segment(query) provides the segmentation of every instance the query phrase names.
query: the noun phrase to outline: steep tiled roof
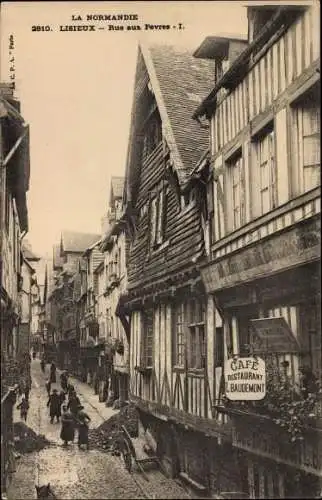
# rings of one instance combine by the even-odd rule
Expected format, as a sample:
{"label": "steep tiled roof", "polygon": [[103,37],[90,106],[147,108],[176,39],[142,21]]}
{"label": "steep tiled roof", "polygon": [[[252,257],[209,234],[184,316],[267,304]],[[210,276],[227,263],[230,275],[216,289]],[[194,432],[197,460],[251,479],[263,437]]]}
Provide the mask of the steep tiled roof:
{"label": "steep tiled roof", "polygon": [[198,59],[192,56],[193,51],[166,45],[141,46],[142,52],[164,126],[165,135],[173,157],[180,185],[184,185],[188,179],[192,170],[207,146],[209,141],[209,130],[202,128],[192,117],[195,110],[212,88],[214,83],[214,61]]}
{"label": "steep tiled roof", "polygon": [[100,235],[96,234],[91,234],[78,232],[64,231],[62,233],[62,250],[66,252],[83,252],[97,241],[100,239]]}
{"label": "steep tiled roof", "polygon": [[124,182],[124,177],[119,177],[113,176],[111,179],[111,198],[115,198],[114,199],[118,198],[122,198],[123,194]]}

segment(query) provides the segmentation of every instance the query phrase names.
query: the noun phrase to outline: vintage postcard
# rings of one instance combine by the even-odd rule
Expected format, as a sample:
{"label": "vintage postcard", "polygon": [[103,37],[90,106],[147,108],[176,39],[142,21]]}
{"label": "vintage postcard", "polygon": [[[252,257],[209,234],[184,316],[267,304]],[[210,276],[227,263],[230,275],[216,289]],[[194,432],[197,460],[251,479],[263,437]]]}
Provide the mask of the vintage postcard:
{"label": "vintage postcard", "polygon": [[66,499],[214,498],[221,499],[322,498],[322,369],[320,259],[321,232],[320,133],[320,6],[318,1],[194,1],[145,1],[1,2],[0,150],[1,417],[1,500]]}

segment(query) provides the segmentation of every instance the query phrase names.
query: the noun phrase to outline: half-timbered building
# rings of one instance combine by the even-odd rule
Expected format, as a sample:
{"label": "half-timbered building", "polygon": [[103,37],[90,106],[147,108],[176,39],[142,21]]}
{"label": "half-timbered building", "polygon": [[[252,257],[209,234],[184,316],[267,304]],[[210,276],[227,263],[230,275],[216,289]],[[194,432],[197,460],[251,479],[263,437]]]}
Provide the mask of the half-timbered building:
{"label": "half-timbered building", "polygon": [[192,477],[201,484],[207,459],[199,434],[190,429],[202,429],[202,423],[211,412],[209,401],[209,379],[207,371],[206,319],[206,299],[196,265],[204,255],[204,244],[200,214],[201,196],[199,186],[190,183],[190,174],[208,147],[208,132],[192,120],[191,116],[202,95],[210,90],[214,76],[213,62],[194,59],[189,51],[169,46],[140,46],[138,53],[126,176],[125,197],[126,214],[131,237],[127,269],[128,275],[128,292],[120,301],[120,308],[130,320],[131,327],[130,348],[130,398],[140,411],[143,432],[147,432],[166,468],[172,474],[180,473],[184,477]]}
{"label": "half-timbered building", "polygon": [[10,470],[13,436],[13,411],[16,395],[17,384],[30,375],[29,353],[19,351],[19,329],[21,318],[21,309],[20,296],[22,281],[21,268],[23,260],[21,242],[28,230],[28,213],[26,195],[29,188],[30,165],[29,152],[29,126],[25,121],[20,113],[20,103],[16,98],[10,84],[1,83],[0,88],[0,322],[1,344],[1,492],[5,493]]}
{"label": "half-timbered building", "polygon": [[103,237],[100,248],[104,254],[104,266],[102,270],[100,292],[103,296],[104,310],[101,306],[101,317],[103,321],[106,340],[106,352],[107,358],[112,357],[113,363],[113,369],[110,373],[111,384],[109,388],[113,393],[113,399],[121,404],[128,400],[129,368],[129,340],[130,334],[128,320],[118,315],[119,297],[126,292],[127,286],[126,259],[128,244],[128,236],[126,232],[126,225],[123,216],[123,205],[124,177],[116,177],[112,176],[109,200],[109,207],[107,215],[108,227]]}
{"label": "half-timbered building", "polygon": [[59,250],[59,256],[56,256],[56,262],[57,275],[55,279],[55,286],[49,298],[55,306],[52,310],[55,317],[57,350],[58,362],[60,368],[67,369],[76,374],[78,371],[78,366],[80,354],[79,345],[79,333],[77,319],[78,306],[75,299],[74,290],[75,280],[79,264],[79,260],[88,247],[99,239],[99,235],[67,231],[62,231],[61,240]]}
{"label": "half-timbered building", "polygon": [[100,363],[100,353],[104,350],[105,338],[100,335],[97,313],[98,281],[98,275],[94,272],[98,266],[104,259],[103,255],[99,249],[101,239],[100,236],[96,238],[95,242],[86,249],[83,255],[86,267],[86,287],[85,312],[84,316],[79,320],[82,321],[82,335],[82,347],[85,343],[86,350],[83,353],[84,357],[82,361],[83,367],[85,365],[87,382],[93,386],[95,393],[98,393],[98,375]]}
{"label": "half-timbered building", "polygon": [[[213,37],[207,38],[195,53],[195,57],[215,60],[218,76],[213,89],[195,111],[194,116],[202,125],[204,117],[211,122],[211,179],[208,185],[208,222],[207,237],[210,241],[207,260],[201,267],[202,278],[208,297],[208,358],[214,378],[211,391],[218,417],[230,422],[232,454],[224,460],[235,460],[241,475],[228,475],[231,490],[246,492],[251,498],[283,498],[321,495],[322,462],[321,395],[318,388],[321,381],[320,265],[320,79],[319,7],[317,2],[307,8],[274,6],[267,7],[252,5],[248,8],[248,44],[234,62],[228,59],[232,40]],[[259,356],[266,361],[266,397],[256,403],[231,402],[222,382],[224,359],[248,354]],[[222,470],[218,480],[220,489],[228,487]]]}

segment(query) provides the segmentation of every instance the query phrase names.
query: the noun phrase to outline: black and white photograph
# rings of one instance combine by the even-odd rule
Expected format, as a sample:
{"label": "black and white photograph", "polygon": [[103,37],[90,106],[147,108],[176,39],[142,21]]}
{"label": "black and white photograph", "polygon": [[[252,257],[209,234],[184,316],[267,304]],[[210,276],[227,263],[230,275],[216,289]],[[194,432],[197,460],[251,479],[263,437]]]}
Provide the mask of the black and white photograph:
{"label": "black and white photograph", "polygon": [[1,500],[180,499],[317,499],[322,497],[322,402],[320,100],[320,4],[319,0],[146,1],[3,1],[0,6],[0,176]]}

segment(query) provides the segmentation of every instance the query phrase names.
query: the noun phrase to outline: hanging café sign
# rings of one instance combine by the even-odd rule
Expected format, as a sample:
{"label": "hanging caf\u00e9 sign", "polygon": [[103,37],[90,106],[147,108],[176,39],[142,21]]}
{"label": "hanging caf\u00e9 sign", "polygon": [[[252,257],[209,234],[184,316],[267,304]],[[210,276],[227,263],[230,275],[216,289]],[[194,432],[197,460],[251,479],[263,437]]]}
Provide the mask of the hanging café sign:
{"label": "hanging caf\u00e9 sign", "polygon": [[265,361],[258,357],[235,357],[230,359],[226,360],[224,368],[225,388],[226,397],[232,401],[241,401],[245,400],[250,401],[260,400],[264,398],[266,394],[266,378]]}

